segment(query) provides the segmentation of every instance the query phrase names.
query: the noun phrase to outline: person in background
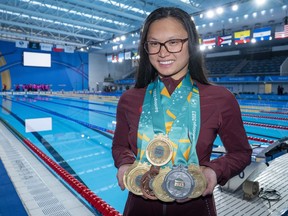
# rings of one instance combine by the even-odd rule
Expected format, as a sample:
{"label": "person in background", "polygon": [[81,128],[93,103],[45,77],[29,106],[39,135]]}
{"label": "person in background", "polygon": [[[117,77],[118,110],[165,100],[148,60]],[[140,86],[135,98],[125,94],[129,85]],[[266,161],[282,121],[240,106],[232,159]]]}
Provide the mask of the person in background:
{"label": "person in background", "polygon": [[[176,216],[194,215],[201,216],[213,216],[217,214],[213,196],[213,190],[217,184],[223,185],[232,177],[240,173],[251,161],[251,149],[244,129],[239,106],[233,94],[225,88],[209,83],[205,73],[204,61],[199,46],[199,37],[190,15],[181,9],[172,7],[162,7],[152,12],[147,18],[142,29],[139,47],[140,58],[135,87],[124,92],[119,101],[117,109],[117,122],[112,145],[112,153],[115,165],[118,169],[117,177],[119,185],[122,190],[129,186],[129,193],[124,212],[124,216]],[[198,167],[204,179],[200,179],[205,186],[199,195],[195,197],[189,188],[193,182],[187,173],[194,165]],[[213,144],[218,134],[221,139],[226,151],[225,155],[211,160]],[[135,179],[136,184],[131,187],[129,179],[133,179],[134,170],[141,171],[141,167],[148,172],[142,174],[140,179]],[[157,162],[157,159],[164,157],[166,151],[173,156],[167,156],[169,161],[162,164]],[[172,178],[175,173],[184,178],[173,180],[175,185],[169,185],[167,179]],[[149,149],[156,141],[160,143],[162,139],[163,143],[162,149],[155,147],[154,152]],[[164,172],[166,176],[162,184],[156,184]],[[138,185],[142,190],[137,194],[132,189]],[[151,178],[147,188],[145,179],[147,176]],[[190,190],[187,197],[184,186]],[[200,180],[196,185],[201,185]],[[181,195],[177,194],[181,190]]]}
{"label": "person in background", "polygon": [[6,84],[3,84],[2,90],[4,93],[7,89],[7,88]]}
{"label": "person in background", "polygon": [[281,87],[282,86],[278,85],[277,90],[277,94],[280,95],[281,95]]}

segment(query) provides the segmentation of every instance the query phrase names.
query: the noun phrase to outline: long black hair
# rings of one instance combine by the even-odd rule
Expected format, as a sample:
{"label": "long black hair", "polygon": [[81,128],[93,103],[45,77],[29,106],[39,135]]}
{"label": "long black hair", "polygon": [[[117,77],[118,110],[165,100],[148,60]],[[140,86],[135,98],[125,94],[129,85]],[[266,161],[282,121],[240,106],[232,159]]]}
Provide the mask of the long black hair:
{"label": "long black hair", "polygon": [[142,88],[146,86],[155,79],[158,74],[155,68],[151,64],[149,60],[149,56],[144,49],[144,44],[147,38],[147,34],[151,24],[155,21],[161,19],[165,18],[172,17],[178,20],[184,27],[188,34],[188,47],[190,56],[189,61],[188,67],[191,77],[201,83],[205,84],[209,84],[208,80],[206,76],[206,70],[204,64],[204,59],[202,54],[199,48],[199,37],[194,23],[191,18],[189,14],[181,9],[173,7],[162,7],[155,10],[147,17],[141,32],[141,37],[138,50],[140,56],[139,65],[136,78],[135,88]]}

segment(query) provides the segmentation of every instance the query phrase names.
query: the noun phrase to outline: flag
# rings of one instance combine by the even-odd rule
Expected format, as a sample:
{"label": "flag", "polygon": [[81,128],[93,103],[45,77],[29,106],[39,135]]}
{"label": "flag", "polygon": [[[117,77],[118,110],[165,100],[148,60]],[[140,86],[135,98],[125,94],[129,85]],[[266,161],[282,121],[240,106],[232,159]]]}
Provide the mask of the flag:
{"label": "flag", "polygon": [[28,47],[32,49],[40,49],[40,43],[36,42],[29,42]]}
{"label": "flag", "polygon": [[107,55],[107,61],[108,63],[112,63],[112,55]]}
{"label": "flag", "polygon": [[15,42],[15,46],[21,48],[28,48],[28,43],[30,42],[27,41],[19,40]]}
{"label": "flag", "polygon": [[118,62],[123,62],[124,58],[124,53],[120,52],[118,55]]}
{"label": "flag", "polygon": [[127,52],[125,52],[125,60],[127,60],[131,59],[131,51]]}
{"label": "flag", "polygon": [[287,38],[288,36],[288,25],[284,25],[284,30],[283,31],[275,32],[275,39]]}
{"label": "flag", "polygon": [[250,42],[250,30],[244,30],[246,31],[234,32],[234,42],[237,46],[237,44],[241,44],[245,43]]}
{"label": "flag", "polygon": [[218,46],[222,46],[231,45],[232,43],[232,35],[226,35],[222,36],[218,36],[217,43]]}
{"label": "flag", "polygon": [[112,63],[114,63],[118,62],[118,55],[117,54],[113,54],[112,57]]}
{"label": "flag", "polygon": [[132,59],[138,59],[139,57],[139,56],[137,51],[133,51],[131,53],[132,55]]}
{"label": "flag", "polygon": [[269,40],[270,40],[271,32],[271,27],[262,27],[264,28],[260,28],[254,29],[253,33],[253,37],[256,41]]}
{"label": "flag", "polygon": [[52,51],[53,44],[52,46],[52,44],[40,43],[41,50],[46,51]]}
{"label": "flag", "polygon": [[203,39],[203,43],[201,43],[205,46],[215,46],[216,42],[216,38],[214,36],[213,38],[209,38]]}
{"label": "flag", "polygon": [[55,45],[57,46],[54,46],[52,50],[55,52],[64,52],[64,46],[60,45]]}

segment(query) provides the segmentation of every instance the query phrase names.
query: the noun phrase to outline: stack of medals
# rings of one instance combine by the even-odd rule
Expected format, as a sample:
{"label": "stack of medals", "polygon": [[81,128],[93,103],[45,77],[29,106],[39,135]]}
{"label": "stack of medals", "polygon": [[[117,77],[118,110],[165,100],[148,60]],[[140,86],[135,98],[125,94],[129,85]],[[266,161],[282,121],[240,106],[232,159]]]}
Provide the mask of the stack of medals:
{"label": "stack of medals", "polygon": [[193,198],[196,198],[200,196],[206,188],[206,180],[198,165],[190,164],[188,167],[183,165],[173,165],[172,169],[168,166],[164,166],[170,162],[171,162],[173,151],[172,143],[168,138],[168,137],[162,134],[158,134],[148,145],[146,151],[146,157],[150,163],[142,163],[135,161],[128,169],[125,173],[123,179],[126,188],[134,194],[143,196],[148,199],[155,200],[159,199],[164,202],[171,202],[176,200],[178,202],[184,202]]}
{"label": "stack of medals", "polygon": [[[200,119],[200,109],[199,92],[188,73],[183,80],[177,87],[171,96],[167,94],[165,87],[159,79],[152,83],[147,87],[138,130],[138,138],[137,145],[138,149],[136,161],[128,168],[124,175],[123,180],[126,188],[133,193],[152,200],[160,200],[164,202],[173,202],[171,201],[183,202],[201,196],[206,187],[206,180],[202,173],[198,165],[198,158],[196,152],[196,145],[199,133]],[[168,133],[173,130],[173,133]],[[169,122],[171,123],[169,128]]]}

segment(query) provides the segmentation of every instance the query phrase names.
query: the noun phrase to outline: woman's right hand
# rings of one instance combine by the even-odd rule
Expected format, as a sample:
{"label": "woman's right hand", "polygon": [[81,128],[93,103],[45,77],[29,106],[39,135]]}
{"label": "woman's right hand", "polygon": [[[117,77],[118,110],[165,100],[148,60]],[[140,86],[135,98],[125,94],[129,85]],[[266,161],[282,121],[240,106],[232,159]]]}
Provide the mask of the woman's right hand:
{"label": "woman's right hand", "polygon": [[125,164],[121,166],[120,166],[117,173],[118,184],[120,187],[122,191],[123,189],[124,191],[125,187],[123,180],[123,177],[126,171],[131,165],[132,164]]}

